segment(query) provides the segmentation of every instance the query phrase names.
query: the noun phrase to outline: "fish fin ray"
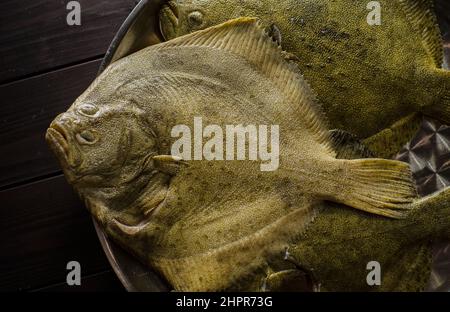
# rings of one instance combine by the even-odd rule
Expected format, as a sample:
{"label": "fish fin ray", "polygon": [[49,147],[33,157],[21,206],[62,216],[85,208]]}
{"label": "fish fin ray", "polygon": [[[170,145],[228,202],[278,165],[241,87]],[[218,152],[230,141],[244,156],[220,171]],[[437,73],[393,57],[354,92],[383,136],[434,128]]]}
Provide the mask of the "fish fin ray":
{"label": "fish fin ray", "polygon": [[289,123],[295,122],[291,118],[301,117],[303,122],[319,143],[323,145],[329,153],[334,155],[327,130],[327,120],[314,92],[306,81],[295,63],[286,61],[286,55],[278,44],[271,38],[260,24],[259,19],[248,17],[241,17],[210,28],[192,33],[161,44],[158,48],[200,46],[223,50],[242,57],[264,74],[276,87],[280,89],[290,105],[283,113],[283,118]]}
{"label": "fish fin ray", "polygon": [[421,34],[423,43],[428,52],[432,58],[435,64],[438,68],[442,67],[444,58],[443,41],[434,8],[434,0],[399,0],[408,18],[415,29],[417,31]]}
{"label": "fish fin ray", "polygon": [[182,168],[187,167],[189,166],[188,162],[187,162],[180,158],[168,155],[157,155],[159,156],[154,156],[152,159],[154,163],[156,169],[164,173],[171,175],[176,175]]}
{"label": "fish fin ray", "polygon": [[360,159],[358,160],[347,160],[347,174],[342,186],[345,189],[342,194],[341,202],[349,206],[374,214],[387,217],[399,219],[405,217],[411,208],[411,204],[417,197],[417,192],[414,185],[410,168],[408,164],[398,161],[379,159]]}
{"label": "fish fin ray", "polygon": [[215,249],[181,258],[167,258],[163,257],[150,259],[151,264],[168,280],[175,289],[182,291],[219,291],[227,289],[232,283],[254,271],[264,264],[266,257],[284,249],[288,242],[304,233],[317,214],[319,210],[311,206],[306,208],[296,210],[251,235],[227,244]]}

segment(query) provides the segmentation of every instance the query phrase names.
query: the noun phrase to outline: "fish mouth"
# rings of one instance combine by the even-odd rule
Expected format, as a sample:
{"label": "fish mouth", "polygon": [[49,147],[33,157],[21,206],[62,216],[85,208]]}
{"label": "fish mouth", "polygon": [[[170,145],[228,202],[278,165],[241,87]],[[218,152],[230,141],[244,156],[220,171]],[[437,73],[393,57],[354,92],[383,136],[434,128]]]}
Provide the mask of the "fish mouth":
{"label": "fish mouth", "polygon": [[56,154],[66,160],[69,158],[69,136],[66,129],[61,125],[57,123],[52,123],[50,127],[47,130],[46,135],[46,139],[50,144],[50,145],[54,150]]}
{"label": "fish mouth", "polygon": [[169,0],[161,7],[159,15],[159,21],[160,31],[165,41],[172,39],[176,37],[176,33],[179,23],[180,12],[179,11],[178,6],[174,0]]}
{"label": "fish mouth", "polygon": [[167,5],[170,10],[170,11],[177,20],[179,19],[180,12],[179,11],[178,6],[175,0],[169,0],[165,5],[166,7]]}
{"label": "fish mouth", "polygon": [[47,130],[46,135],[46,140],[49,144],[51,148],[60,160],[64,161],[64,163],[73,168],[78,166],[80,161],[75,157],[71,151],[70,145],[71,139],[68,129],[60,123],[54,121]]}

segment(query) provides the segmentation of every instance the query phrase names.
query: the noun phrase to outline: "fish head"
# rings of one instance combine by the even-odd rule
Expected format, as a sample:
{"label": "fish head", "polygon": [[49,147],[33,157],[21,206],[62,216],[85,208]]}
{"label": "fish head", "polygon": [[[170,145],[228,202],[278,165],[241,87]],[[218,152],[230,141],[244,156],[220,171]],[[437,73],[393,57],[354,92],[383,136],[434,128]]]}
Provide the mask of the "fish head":
{"label": "fish head", "polygon": [[165,149],[158,138],[144,112],[130,99],[114,96],[112,91],[101,99],[103,93],[95,86],[89,96],[82,95],[69,110],[56,117],[47,130],[46,139],[59,160],[66,178],[84,202],[86,207],[98,223],[113,237],[120,242],[124,239],[130,239],[146,227],[151,235],[158,235],[159,231],[153,230],[160,225],[154,222],[153,214],[164,200],[170,185],[171,176],[157,169],[159,151]]}
{"label": "fish head", "polygon": [[152,134],[142,122],[139,112],[129,108],[129,103],[113,105],[101,105],[95,102],[88,102],[84,100],[79,100],[66,112],[57,116],[48,129],[46,135],[46,139],[59,160],[67,179],[81,195],[89,190],[103,188],[113,188],[129,183],[143,172],[147,170],[152,170],[151,160],[157,153],[157,143],[156,136]]}
{"label": "fish head", "polygon": [[241,16],[235,8],[240,6],[231,3],[236,1],[208,0],[167,0],[162,6],[159,13],[160,30],[165,40],[170,40],[180,36],[184,35],[215,25],[219,24],[229,19]]}

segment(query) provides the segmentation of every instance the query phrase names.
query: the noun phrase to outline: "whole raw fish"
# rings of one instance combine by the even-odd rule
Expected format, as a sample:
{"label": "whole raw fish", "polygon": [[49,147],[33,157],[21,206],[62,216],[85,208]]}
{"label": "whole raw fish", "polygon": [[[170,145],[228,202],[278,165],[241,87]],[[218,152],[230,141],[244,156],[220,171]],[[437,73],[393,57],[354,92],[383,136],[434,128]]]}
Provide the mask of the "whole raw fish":
{"label": "whole raw fish", "polygon": [[423,114],[450,124],[450,73],[442,69],[443,59],[443,44],[436,17],[432,0],[382,0],[378,1],[356,0],[280,0],[169,0],[162,8],[160,14],[161,32],[167,40],[241,16],[255,16],[261,19],[264,25],[289,54],[285,56],[296,62],[307,80],[316,92],[332,128],[346,130],[361,139],[370,138],[366,143],[378,157],[389,157],[395,155],[412,137],[419,128],[422,119],[414,114]]}
{"label": "whole raw fish", "polygon": [[[318,205],[325,200],[339,202],[369,213],[395,218],[406,216],[416,195],[408,165],[400,162],[378,159],[344,160],[336,158],[321,111],[312,92],[295,65],[286,62],[278,46],[252,18],[242,18],[139,51],[112,64],[94,82],[76,101],[70,109],[55,119],[47,132],[47,139],[58,157],[68,179],[107,234],[146,263],[154,267],[178,290],[216,290],[228,288],[235,281],[262,266],[266,258],[282,249],[295,237],[300,236],[316,214]],[[227,145],[227,155],[235,156],[240,143],[229,146],[219,130],[229,125],[257,125],[280,130],[270,134],[279,138],[279,146],[271,146],[279,151],[279,164],[272,170],[263,170],[264,159],[222,159],[218,150]],[[206,160],[197,154],[193,160],[173,156],[174,129],[187,129],[196,119],[216,130],[206,133],[210,138],[203,147],[213,159]],[[249,131],[245,145],[251,156],[255,137]],[[258,132],[259,148],[266,142]],[[182,155],[190,146],[184,145]]]}

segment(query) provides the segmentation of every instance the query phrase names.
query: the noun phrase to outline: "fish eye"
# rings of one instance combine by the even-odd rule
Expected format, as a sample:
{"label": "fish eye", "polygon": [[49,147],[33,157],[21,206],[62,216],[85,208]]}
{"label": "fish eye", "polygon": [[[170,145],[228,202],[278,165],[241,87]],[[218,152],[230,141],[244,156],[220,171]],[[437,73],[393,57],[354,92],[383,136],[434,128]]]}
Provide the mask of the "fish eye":
{"label": "fish eye", "polygon": [[190,26],[194,28],[200,27],[203,23],[204,19],[204,16],[202,12],[198,11],[194,11],[188,14],[188,20],[189,26]]}
{"label": "fish eye", "polygon": [[80,114],[90,117],[93,116],[98,112],[98,108],[94,105],[90,104],[81,104],[83,105],[79,106],[78,110]]}
{"label": "fish eye", "polygon": [[93,132],[86,130],[84,130],[76,135],[77,140],[80,144],[87,145],[95,143],[97,140],[96,136]]}

